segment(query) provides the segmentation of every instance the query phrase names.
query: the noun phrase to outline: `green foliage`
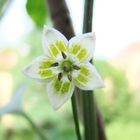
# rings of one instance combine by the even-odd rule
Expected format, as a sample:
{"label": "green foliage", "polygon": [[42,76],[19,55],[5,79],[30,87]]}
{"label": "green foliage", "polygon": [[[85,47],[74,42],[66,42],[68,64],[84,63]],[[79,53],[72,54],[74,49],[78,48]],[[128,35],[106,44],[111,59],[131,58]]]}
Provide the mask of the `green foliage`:
{"label": "green foliage", "polygon": [[7,0],[0,0],[0,10],[1,12],[3,8],[7,2]]}
{"label": "green foliage", "polygon": [[7,0],[0,0],[0,11],[1,11],[3,6],[5,5],[6,1]]}
{"label": "green foliage", "polygon": [[6,7],[7,9],[9,2],[10,4],[10,0],[0,0],[0,20],[5,13],[6,11]]}
{"label": "green foliage", "polygon": [[29,15],[33,20],[37,26],[37,27],[41,28],[44,24],[47,18],[47,12],[45,0],[27,0],[26,8]]}
{"label": "green foliage", "polygon": [[140,138],[140,125],[139,123],[131,122],[123,123],[119,121],[116,121],[110,124],[106,127],[106,133],[108,137],[108,140],[139,140]]}
{"label": "green foliage", "polygon": [[111,83],[109,83],[110,89],[109,91],[99,90],[98,92],[100,92],[96,94],[100,104],[105,120],[107,123],[110,122],[114,121],[117,119],[123,118],[127,118],[126,113],[127,115],[131,112],[132,100],[132,94],[133,96],[131,89],[129,88],[127,79],[125,76],[124,72],[112,66],[112,65],[105,61],[97,61],[96,64],[97,69],[99,69],[100,73],[103,75],[104,79],[108,79]]}

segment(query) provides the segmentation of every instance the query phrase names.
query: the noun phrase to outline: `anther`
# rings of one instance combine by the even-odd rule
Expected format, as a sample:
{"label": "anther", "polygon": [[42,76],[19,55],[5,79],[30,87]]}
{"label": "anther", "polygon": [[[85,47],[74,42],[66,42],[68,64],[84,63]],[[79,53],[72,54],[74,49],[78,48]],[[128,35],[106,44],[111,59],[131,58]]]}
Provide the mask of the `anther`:
{"label": "anther", "polygon": [[73,69],[78,70],[80,69],[80,67],[76,65],[72,65]]}
{"label": "anther", "polygon": [[58,80],[60,81],[62,79],[63,75],[64,74],[60,73],[58,75]]}
{"label": "anther", "polygon": [[56,62],[50,65],[53,67],[55,67],[59,65],[58,62]]}
{"label": "anther", "polygon": [[67,57],[65,53],[63,52],[61,52],[63,58],[66,59]]}
{"label": "anther", "polygon": [[72,77],[71,74],[68,74],[67,77],[69,81],[72,81]]}

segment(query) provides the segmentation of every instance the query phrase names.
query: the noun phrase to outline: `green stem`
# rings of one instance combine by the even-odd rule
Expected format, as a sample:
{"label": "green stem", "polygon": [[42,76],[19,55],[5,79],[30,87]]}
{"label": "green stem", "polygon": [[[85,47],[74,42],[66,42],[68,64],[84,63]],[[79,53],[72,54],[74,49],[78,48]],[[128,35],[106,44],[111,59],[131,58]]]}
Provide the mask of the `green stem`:
{"label": "green stem", "polygon": [[82,97],[83,101],[82,99],[83,103],[83,109],[84,125],[84,134],[85,140],[98,140],[97,137],[97,129],[96,114],[95,105],[94,101],[94,97],[92,93],[92,91],[83,91]]}
{"label": "green stem", "polygon": [[94,0],[85,0],[84,10],[84,14],[83,27],[83,33],[90,32],[92,31],[92,22],[93,12],[93,8]]}
{"label": "green stem", "polygon": [[[74,121],[75,125],[75,129],[77,136],[77,140],[81,140],[80,127],[79,126],[78,113],[77,109],[76,102],[75,94],[74,93],[71,99],[72,108]],[[76,89],[75,88],[75,90],[76,90]]]}
{"label": "green stem", "polygon": [[29,122],[32,127],[40,137],[41,140],[47,140],[47,139],[43,133],[41,131],[35,124],[28,115],[24,112],[20,113],[18,113],[22,116]]}
{"label": "green stem", "polygon": [[[98,140],[97,131],[97,125],[96,112],[94,100],[93,91],[83,91],[82,97],[83,107],[83,113],[84,129],[84,134],[85,140]],[[92,31],[92,24],[93,8],[94,0],[85,0],[84,14],[83,29],[83,33],[90,32]]]}

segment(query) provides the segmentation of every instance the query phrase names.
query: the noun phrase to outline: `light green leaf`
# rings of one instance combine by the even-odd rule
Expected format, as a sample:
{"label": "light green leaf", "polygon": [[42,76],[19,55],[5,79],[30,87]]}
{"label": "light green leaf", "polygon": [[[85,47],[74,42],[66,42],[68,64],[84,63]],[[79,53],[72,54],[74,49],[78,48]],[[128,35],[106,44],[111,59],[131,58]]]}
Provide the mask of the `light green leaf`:
{"label": "light green leaf", "polygon": [[29,15],[33,20],[38,27],[41,28],[42,28],[43,24],[44,25],[47,18],[47,12],[45,0],[27,0],[26,7],[27,11]]}
{"label": "light green leaf", "polygon": [[0,20],[1,20],[9,7],[12,2],[12,0],[0,0]]}

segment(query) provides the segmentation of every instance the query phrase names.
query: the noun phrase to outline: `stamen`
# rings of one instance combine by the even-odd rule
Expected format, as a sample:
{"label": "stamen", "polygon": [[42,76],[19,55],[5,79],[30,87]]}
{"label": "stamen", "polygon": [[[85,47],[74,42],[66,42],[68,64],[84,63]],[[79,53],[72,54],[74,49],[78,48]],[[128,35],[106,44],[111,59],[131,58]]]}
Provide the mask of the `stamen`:
{"label": "stamen", "polygon": [[55,67],[59,65],[59,64],[60,63],[56,62],[50,65],[53,67]]}
{"label": "stamen", "polygon": [[72,75],[70,74],[68,74],[67,77],[69,81],[72,81]]}
{"label": "stamen", "polygon": [[60,81],[62,79],[63,75],[64,74],[60,73],[58,75],[58,80]]}
{"label": "stamen", "polygon": [[80,67],[76,65],[72,65],[73,69],[78,70],[80,69]]}
{"label": "stamen", "polygon": [[63,58],[66,59],[67,57],[65,53],[63,52],[61,52]]}

